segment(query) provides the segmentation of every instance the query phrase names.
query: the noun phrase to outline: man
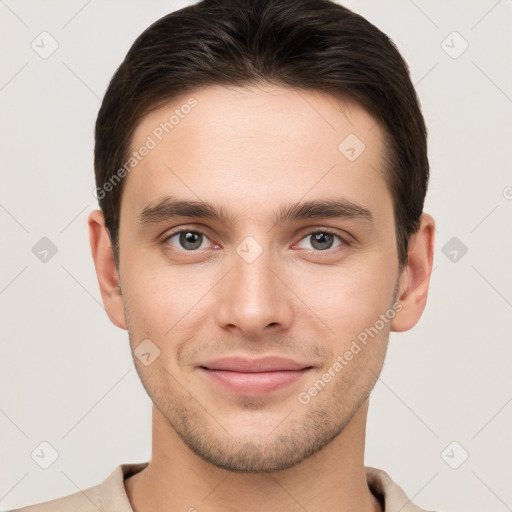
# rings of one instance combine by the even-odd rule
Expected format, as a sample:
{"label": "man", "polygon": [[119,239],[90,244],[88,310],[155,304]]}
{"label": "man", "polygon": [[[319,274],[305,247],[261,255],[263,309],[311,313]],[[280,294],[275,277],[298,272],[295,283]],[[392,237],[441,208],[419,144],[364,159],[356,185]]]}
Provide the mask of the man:
{"label": "man", "polygon": [[390,40],[363,18],[328,0],[207,0],[160,18],[136,40],[107,89],[96,124],[95,171],[100,208],[89,216],[91,246],[104,306],[112,323],[128,331],[136,368],[153,405],[153,451],[150,463],[119,465],[103,483],[82,492],[21,510],[27,511],[266,511],[420,511],[384,471],[364,466],[365,428],[370,395],[383,365],[390,331],[405,331],[417,324],[426,304],[433,254],[434,220],[422,211],[428,180],[426,129],[406,65]]}

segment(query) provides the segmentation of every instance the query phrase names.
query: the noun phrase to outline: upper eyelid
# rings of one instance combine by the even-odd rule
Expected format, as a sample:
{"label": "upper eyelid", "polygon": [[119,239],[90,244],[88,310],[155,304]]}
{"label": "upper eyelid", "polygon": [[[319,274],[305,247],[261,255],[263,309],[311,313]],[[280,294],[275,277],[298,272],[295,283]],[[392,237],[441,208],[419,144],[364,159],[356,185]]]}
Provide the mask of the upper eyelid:
{"label": "upper eyelid", "polygon": [[162,243],[165,243],[175,236],[185,232],[191,232],[201,234],[201,235],[206,237],[213,243],[210,236],[202,230],[200,229],[184,228],[180,228],[175,231],[171,231],[171,232],[165,234],[162,238]]}
{"label": "upper eyelid", "polygon": [[[293,244],[296,245],[302,241],[309,236],[315,233],[326,233],[331,234],[338,237],[343,245],[348,245],[352,242],[348,239],[350,238],[348,234],[346,236],[339,233],[338,231],[329,229],[316,229],[308,232],[300,238],[300,239],[297,243]],[[314,251],[317,252],[327,252],[329,249],[325,251]]]}

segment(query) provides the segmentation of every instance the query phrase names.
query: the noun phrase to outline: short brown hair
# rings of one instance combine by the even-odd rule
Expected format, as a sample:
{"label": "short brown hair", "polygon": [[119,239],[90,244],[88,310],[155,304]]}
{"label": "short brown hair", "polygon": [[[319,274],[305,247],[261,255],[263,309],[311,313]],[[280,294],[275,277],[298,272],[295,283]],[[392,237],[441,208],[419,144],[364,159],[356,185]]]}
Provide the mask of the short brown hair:
{"label": "short brown hair", "polygon": [[209,85],[244,86],[259,82],[327,93],[337,98],[355,100],[383,125],[387,144],[386,181],[393,199],[399,264],[406,264],[409,236],[418,230],[428,183],[427,132],[416,93],[411,81],[407,65],[391,40],[367,20],[344,7],[329,0],[204,0],[198,3],[166,15],[147,28],[135,41],[109,84],[96,121],[94,165],[99,204],[104,214],[112,245],[115,261],[119,265],[119,226],[121,199],[126,171],[116,175],[128,159],[134,131],[145,115],[177,97]]}

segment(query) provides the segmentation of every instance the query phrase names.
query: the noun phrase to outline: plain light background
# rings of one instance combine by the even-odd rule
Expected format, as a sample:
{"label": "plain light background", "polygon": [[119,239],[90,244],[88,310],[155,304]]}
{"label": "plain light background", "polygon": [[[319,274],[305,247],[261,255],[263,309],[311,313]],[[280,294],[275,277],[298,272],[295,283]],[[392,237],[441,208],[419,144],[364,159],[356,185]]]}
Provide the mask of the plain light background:
{"label": "plain light background", "polygon": [[[1,160],[0,213],[1,233],[0,302],[1,312],[0,395],[1,461],[0,505],[3,511],[60,497],[100,483],[118,464],[149,461],[151,442],[151,404],[136,374],[126,332],[112,326],[103,308],[90,251],[86,221],[89,211],[98,207],[93,194],[93,126],[107,84],[137,35],[157,18],[193,2],[165,1],[30,1],[0,0],[0,126]],[[437,220],[436,252],[428,306],[419,324],[408,333],[392,334],[385,366],[370,401],[365,464],[386,470],[416,504],[432,510],[499,512],[512,509],[512,388],[511,384],[512,232],[511,116],[512,112],[512,4],[511,0],[451,1],[402,0],[377,2],[352,0],[343,3],[388,33],[408,62],[428,126],[431,181],[425,210]],[[45,60],[30,45],[45,30],[58,42],[58,49]],[[58,459],[44,470],[30,456],[46,440],[58,453]],[[45,236],[58,248],[56,254],[43,264],[31,249]],[[449,466],[459,464],[467,451],[468,457],[457,470]]]}

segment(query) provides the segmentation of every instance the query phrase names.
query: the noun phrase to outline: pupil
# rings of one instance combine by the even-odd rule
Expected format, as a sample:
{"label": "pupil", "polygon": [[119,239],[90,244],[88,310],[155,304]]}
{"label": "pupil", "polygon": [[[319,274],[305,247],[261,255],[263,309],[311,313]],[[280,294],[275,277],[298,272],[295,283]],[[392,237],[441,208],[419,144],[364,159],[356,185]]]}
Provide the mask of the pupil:
{"label": "pupil", "polygon": [[326,233],[319,232],[313,235],[312,246],[316,249],[328,249],[332,246],[333,242],[333,235]]}
{"label": "pupil", "polygon": [[198,233],[190,232],[180,233],[180,243],[184,248],[188,250],[192,250],[197,248],[201,245],[202,239],[201,240],[202,235]]}

